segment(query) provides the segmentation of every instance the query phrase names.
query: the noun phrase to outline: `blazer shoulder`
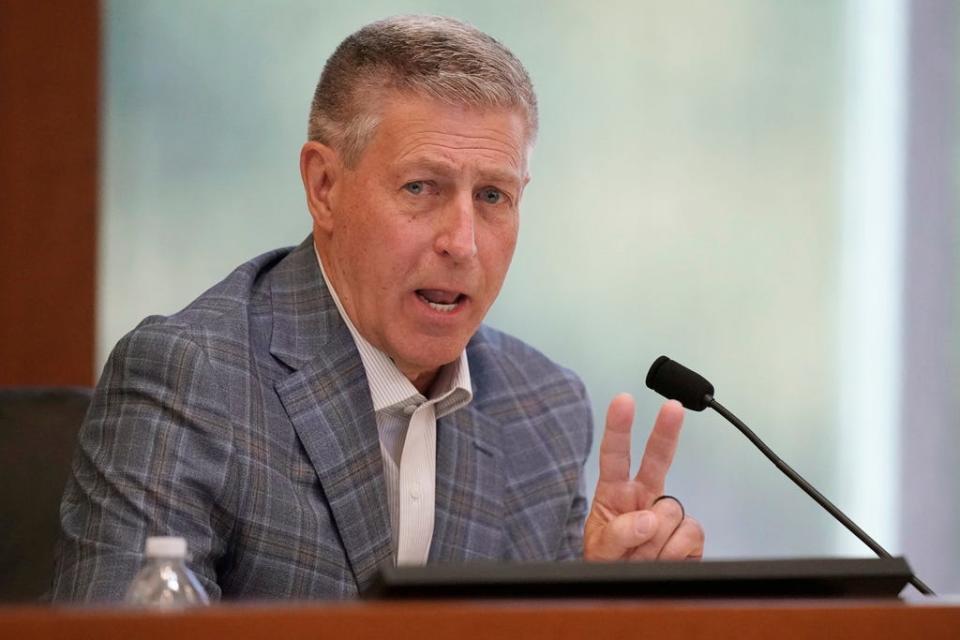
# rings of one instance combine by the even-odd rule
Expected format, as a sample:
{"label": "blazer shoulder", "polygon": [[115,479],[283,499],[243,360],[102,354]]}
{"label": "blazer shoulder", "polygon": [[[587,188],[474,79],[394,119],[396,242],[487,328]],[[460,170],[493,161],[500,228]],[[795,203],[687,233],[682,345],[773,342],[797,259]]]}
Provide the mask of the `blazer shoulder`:
{"label": "blazer shoulder", "polygon": [[[483,324],[468,346],[468,356],[471,368],[471,376],[480,378],[482,382],[491,382],[498,386],[506,386],[520,392],[531,393],[541,393],[550,388],[563,389],[586,401],[587,396],[584,384],[574,371],[555,362],[537,349],[515,337]],[[479,373],[474,376],[475,368]]]}
{"label": "blazer shoulder", "polygon": [[249,318],[260,311],[269,313],[269,282],[271,274],[292,251],[292,246],[270,251],[252,259],[234,269],[228,276],[208,289],[182,309],[170,315],[151,315],[140,322],[124,339],[143,334],[166,335],[172,338],[181,338],[195,343],[199,346],[206,346],[221,339],[230,339],[249,332]]}
{"label": "blazer shoulder", "polygon": [[291,252],[291,247],[273,250],[256,257],[237,267],[221,281],[213,285],[185,307],[175,313],[165,317],[171,323],[188,325],[209,323],[221,317],[249,307],[268,294],[268,283],[271,275],[277,267]]}

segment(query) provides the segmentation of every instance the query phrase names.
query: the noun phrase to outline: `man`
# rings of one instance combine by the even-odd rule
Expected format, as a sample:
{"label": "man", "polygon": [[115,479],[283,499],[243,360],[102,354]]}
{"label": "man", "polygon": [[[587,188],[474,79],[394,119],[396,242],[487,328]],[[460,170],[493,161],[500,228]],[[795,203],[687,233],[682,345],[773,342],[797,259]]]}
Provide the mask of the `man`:
{"label": "man", "polygon": [[351,597],[366,586],[381,563],[459,562],[482,559],[521,560],[696,558],[702,554],[703,530],[673,499],[659,500],[683,419],[678,403],[663,405],[636,477],[630,478],[629,444],[634,402],[624,395],[612,401],[600,452],[600,481],[588,516],[582,474],[591,439],[591,412],[583,385],[576,377],[517,340],[480,324],[502,285],[515,247],[522,194],[529,179],[527,160],[537,129],[536,99],[526,71],[512,54],[489,36],[449,18],[402,17],[371,24],[345,40],[328,61],[316,90],[300,167],[314,230],[302,245],[255,258],[173,317],[150,317],[118,343],[104,371],[81,434],[74,470],[61,507],[63,535],[54,588],[55,599],[119,599],[140,563],[140,552],[147,535],[178,535],[187,538],[193,567],[212,597]]}

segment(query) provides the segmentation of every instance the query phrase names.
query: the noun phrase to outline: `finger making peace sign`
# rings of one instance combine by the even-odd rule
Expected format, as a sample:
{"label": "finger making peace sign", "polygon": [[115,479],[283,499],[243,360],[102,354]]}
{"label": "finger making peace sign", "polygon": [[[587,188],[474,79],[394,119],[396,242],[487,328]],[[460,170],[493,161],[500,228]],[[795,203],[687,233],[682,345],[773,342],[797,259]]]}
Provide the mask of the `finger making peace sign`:
{"label": "finger making peace sign", "polygon": [[666,560],[699,559],[703,555],[704,531],[698,522],[685,514],[680,502],[664,494],[665,479],[676,450],[683,419],[683,407],[677,401],[667,401],[661,408],[647,442],[638,472],[631,478],[630,445],[636,403],[629,394],[619,394],[609,404],[599,457],[599,477],[591,509],[585,524],[584,535],[584,557],[589,560]]}

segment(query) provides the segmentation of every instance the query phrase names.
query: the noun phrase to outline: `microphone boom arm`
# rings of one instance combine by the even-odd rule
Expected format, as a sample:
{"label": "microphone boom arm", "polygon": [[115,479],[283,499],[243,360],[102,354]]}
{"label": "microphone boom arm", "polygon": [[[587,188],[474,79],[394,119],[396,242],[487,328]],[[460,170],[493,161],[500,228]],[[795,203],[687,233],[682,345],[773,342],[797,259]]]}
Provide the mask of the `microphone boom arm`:
{"label": "microphone boom arm", "polygon": [[[704,399],[707,406],[711,407],[743,433],[773,464],[785,474],[798,486],[881,558],[892,558],[891,554],[888,552],[837,507],[778,456],[743,422],[708,394]],[[916,576],[912,575],[909,582],[922,594],[930,596],[935,595],[933,591]]]}

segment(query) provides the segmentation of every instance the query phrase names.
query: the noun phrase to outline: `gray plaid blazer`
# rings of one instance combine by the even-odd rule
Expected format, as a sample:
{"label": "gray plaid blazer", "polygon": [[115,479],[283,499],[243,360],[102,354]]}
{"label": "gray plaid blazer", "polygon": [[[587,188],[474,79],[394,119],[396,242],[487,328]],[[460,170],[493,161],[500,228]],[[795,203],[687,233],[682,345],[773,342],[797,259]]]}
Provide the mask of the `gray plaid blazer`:
{"label": "gray plaid blazer", "polygon": [[[81,431],[73,468],[61,505],[62,532],[52,592],[54,600],[119,600],[141,564],[141,550],[148,535],[185,536],[192,556],[191,566],[213,598],[349,598],[369,584],[379,564],[391,561],[391,537],[377,427],[361,357],[323,282],[309,238],[297,248],[273,251],[246,263],[175,316],[147,318],[117,344],[106,365]],[[467,346],[475,395],[472,404],[438,421],[435,529],[428,561],[446,563],[476,560],[535,561],[572,559],[580,556],[586,507],[582,470],[591,443],[591,413],[584,387],[575,376],[516,339],[482,326]]]}

